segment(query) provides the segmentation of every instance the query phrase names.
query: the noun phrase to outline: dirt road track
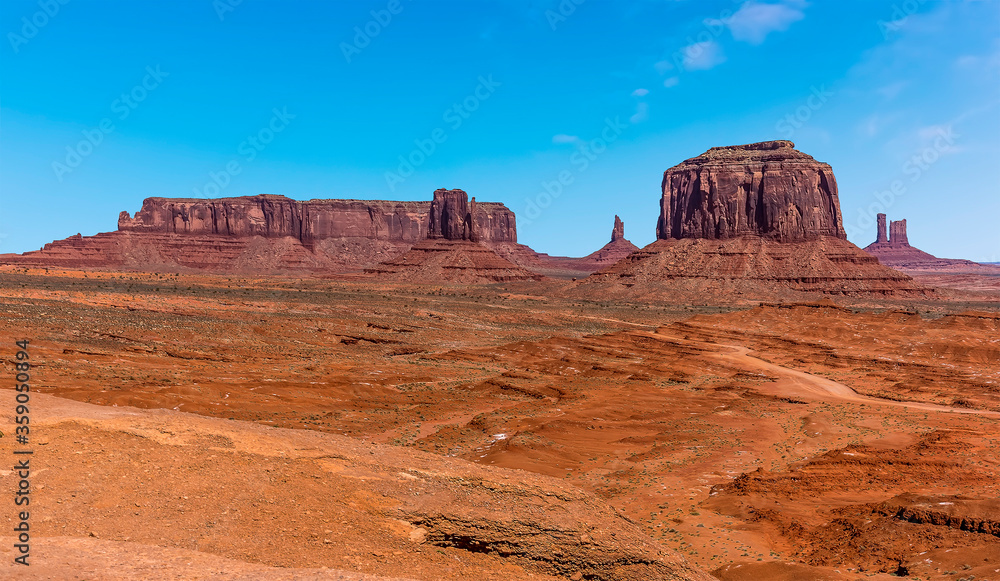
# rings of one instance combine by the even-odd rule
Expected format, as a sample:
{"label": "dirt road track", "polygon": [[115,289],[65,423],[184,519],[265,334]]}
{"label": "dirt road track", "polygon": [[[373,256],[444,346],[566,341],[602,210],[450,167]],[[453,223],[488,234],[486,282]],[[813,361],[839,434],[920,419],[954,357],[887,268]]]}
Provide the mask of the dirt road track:
{"label": "dirt road track", "polygon": [[789,396],[812,399],[818,401],[837,401],[908,408],[924,411],[969,414],[1000,419],[1000,412],[970,409],[919,402],[890,400],[861,395],[848,386],[828,379],[768,362],[751,355],[749,348],[737,345],[727,345],[694,340],[664,333],[662,329],[655,332],[644,332],[636,331],[632,334],[674,342],[703,350],[706,354],[729,363],[759,371],[778,378],[775,382],[757,387],[759,391],[772,395]]}

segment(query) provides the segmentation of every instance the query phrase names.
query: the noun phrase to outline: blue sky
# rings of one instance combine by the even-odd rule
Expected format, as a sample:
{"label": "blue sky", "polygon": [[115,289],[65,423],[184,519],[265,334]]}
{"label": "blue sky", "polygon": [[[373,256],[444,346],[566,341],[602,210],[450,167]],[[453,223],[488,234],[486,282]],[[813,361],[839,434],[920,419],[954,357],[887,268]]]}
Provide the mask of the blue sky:
{"label": "blue sky", "polygon": [[911,0],[609,1],[593,0],[466,2],[387,0],[371,2],[284,2],[257,0],[182,0],[156,3],[72,0],[3,0],[0,14],[0,252],[23,252],[68,235],[115,230],[119,211],[136,212],[145,197],[235,196],[274,192],[298,199],[333,198],[428,200],[436,187],[462,188],[482,201],[502,201],[518,214],[519,240],[544,253],[580,256],[607,242],[615,213],[626,222],[626,237],[641,246],[654,240],[662,171],[713,146],[783,138],[835,169],[849,239],[863,247],[874,239],[874,213],[908,219],[910,243],[939,256],[1000,261],[1000,2]]}

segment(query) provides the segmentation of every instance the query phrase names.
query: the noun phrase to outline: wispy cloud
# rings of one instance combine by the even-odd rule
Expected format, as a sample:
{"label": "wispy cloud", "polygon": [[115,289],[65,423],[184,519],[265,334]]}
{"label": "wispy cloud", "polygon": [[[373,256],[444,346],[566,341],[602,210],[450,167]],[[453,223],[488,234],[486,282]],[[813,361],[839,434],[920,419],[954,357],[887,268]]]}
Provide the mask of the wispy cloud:
{"label": "wispy cloud", "polygon": [[552,143],[557,144],[575,143],[579,141],[579,137],[578,136],[563,134],[557,134],[552,137]]}
{"label": "wispy cloud", "polygon": [[663,74],[674,69],[674,65],[670,61],[666,60],[655,62],[654,67],[659,74]]}
{"label": "wispy cloud", "polygon": [[755,0],[750,0],[744,3],[729,19],[710,21],[714,25],[723,25],[728,27],[734,39],[756,45],[763,43],[771,32],[787,30],[792,24],[804,18],[804,8],[807,4],[801,0],[785,0],[774,3],[759,2]]}
{"label": "wispy cloud", "polygon": [[643,102],[638,104],[636,113],[630,118],[630,122],[634,124],[643,122],[648,119],[648,104]]}
{"label": "wispy cloud", "polygon": [[910,83],[906,81],[898,81],[880,87],[875,91],[887,100],[892,100],[902,92]]}
{"label": "wispy cloud", "polygon": [[724,62],[726,58],[720,45],[714,41],[704,41],[695,43],[687,46],[682,49],[683,61],[683,67],[687,70],[691,71],[696,70],[708,70]]}
{"label": "wispy cloud", "polygon": [[884,130],[888,128],[904,117],[902,113],[897,112],[888,114],[872,114],[865,118],[858,126],[858,132],[867,137],[872,138],[882,134]]}
{"label": "wispy cloud", "polygon": [[673,76],[668,78],[663,81],[663,87],[670,88],[676,86],[679,82],[679,77]]}
{"label": "wispy cloud", "polygon": [[632,92],[632,96],[637,97],[642,97],[648,95],[649,91],[647,89],[643,88],[639,88]]}

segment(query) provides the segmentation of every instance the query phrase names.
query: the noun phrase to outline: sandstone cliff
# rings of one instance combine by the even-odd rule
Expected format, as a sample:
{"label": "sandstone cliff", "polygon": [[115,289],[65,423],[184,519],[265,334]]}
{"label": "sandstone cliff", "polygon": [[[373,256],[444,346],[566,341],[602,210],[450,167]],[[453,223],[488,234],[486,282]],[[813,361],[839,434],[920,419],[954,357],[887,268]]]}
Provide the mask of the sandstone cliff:
{"label": "sandstone cliff", "polygon": [[714,147],[665,171],[661,187],[661,209],[657,227],[658,239],[700,238],[725,239],[750,234],[785,242],[828,236],[846,239],[840,209],[836,182],[830,166],[796,150],[791,141],[770,141],[736,146]]}
{"label": "sandstone cliff", "polygon": [[[266,238],[293,237],[306,244],[326,238],[363,238],[414,243],[427,237],[430,224],[432,202],[411,202],[348,200],[320,200],[298,201],[277,194],[214,199],[147,198],[133,219],[126,211],[120,214],[118,225],[120,231],[190,234],[208,234],[239,237],[261,236]],[[514,214],[501,203],[479,203],[477,207],[477,229],[483,241],[516,242],[516,228]]]}
{"label": "sandstone cliff", "polygon": [[853,294],[924,294],[928,291],[904,274],[885,267],[846,240],[834,175],[830,166],[794,149],[791,141],[771,141],[737,146],[715,147],[664,172],[657,241],[585,279],[573,293],[582,296],[598,292],[607,297],[648,299],[675,298],[690,292],[690,300],[700,300],[709,294],[733,300],[737,296],[768,298],[794,297],[798,293]]}
{"label": "sandstone cliff", "polygon": [[528,280],[536,280],[542,277],[509,261],[481,241],[481,213],[474,197],[470,201],[466,192],[459,189],[451,190],[437,189],[430,207],[429,227],[426,240],[418,242],[402,255],[383,262],[365,270],[379,279],[421,283],[454,283],[471,284]]}
{"label": "sandstone cliff", "polygon": [[[0,255],[0,263],[67,268],[119,268],[133,270],[162,270],[193,269],[220,272],[246,272],[269,273],[296,271],[329,272],[353,271],[400,256],[414,244],[429,237],[432,202],[337,200],[297,201],[277,194],[215,199],[147,198],[133,218],[127,211],[119,214],[118,231],[84,237],[79,235],[47,244],[41,250],[17,255]],[[516,224],[513,212],[500,203],[474,203],[473,222],[462,225],[478,239],[491,244],[516,244]]]}
{"label": "sandstone cliff", "polygon": [[613,228],[610,242],[614,242],[621,239],[624,239],[624,224],[618,215],[615,215],[614,220],[614,224]]}
{"label": "sandstone cliff", "polygon": [[[442,238],[450,240],[466,240],[478,242],[483,238],[480,234],[480,227],[476,220],[478,214],[476,202],[474,196],[470,202],[467,193],[459,189],[451,190],[439,189],[434,192],[430,210],[428,238]],[[486,239],[493,241],[493,237],[487,235]]]}

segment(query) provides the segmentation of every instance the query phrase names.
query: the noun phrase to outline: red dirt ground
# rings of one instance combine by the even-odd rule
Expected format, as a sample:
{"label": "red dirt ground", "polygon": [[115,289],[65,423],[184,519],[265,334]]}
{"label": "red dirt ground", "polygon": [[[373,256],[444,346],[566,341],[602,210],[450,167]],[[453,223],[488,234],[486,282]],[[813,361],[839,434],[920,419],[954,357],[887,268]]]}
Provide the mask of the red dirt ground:
{"label": "red dirt ground", "polygon": [[[357,549],[383,555],[352,560],[343,532],[319,553],[306,547],[316,524],[304,517],[274,528],[254,523],[249,503],[243,520],[227,522],[224,533],[175,514],[178,506],[197,513],[225,502],[238,481],[256,482],[276,467],[258,447],[243,460],[218,437],[278,426],[302,435],[325,433],[383,449],[399,464],[420,451],[422,462],[459,460],[548,477],[539,483],[581,489],[578,513],[601,515],[595,497],[635,524],[637,532],[722,579],[1000,579],[997,422],[1000,417],[1000,304],[940,299],[766,306],[751,308],[616,303],[551,297],[542,283],[533,294],[518,284],[460,287],[318,280],[6,270],[0,279],[0,337],[30,336],[38,367],[39,392],[94,405],[172,410],[205,417],[204,424],[169,416],[178,430],[185,426],[182,452],[169,453],[173,435],[148,430],[147,440],[128,431],[127,420],[69,421],[83,413],[50,411],[48,448],[65,468],[52,482],[38,538],[73,555],[97,551],[105,541],[200,552],[198,559],[227,558],[247,566],[326,567],[377,575],[419,578],[548,578],[534,557],[504,557],[457,546],[393,541],[384,508],[368,511],[371,529]],[[65,497],[91,470],[83,459],[102,453],[101,482],[141,482],[141,468],[177,475],[188,454],[206,464],[220,449],[230,456],[211,477],[226,485],[214,490],[193,478],[124,492],[93,485],[84,504]],[[107,524],[128,502],[141,504],[123,528]],[[172,485],[200,490],[197,507],[172,494]],[[307,482],[321,466],[311,459],[296,470],[295,483]],[[264,537],[297,548],[280,556],[258,545]],[[178,528],[155,530],[148,521],[169,514]],[[324,511],[320,487],[300,499]],[[454,557],[462,561],[445,577],[437,568]],[[149,453],[149,467],[127,466]],[[328,501],[342,507],[349,494]],[[274,494],[263,489],[253,504]]]}

